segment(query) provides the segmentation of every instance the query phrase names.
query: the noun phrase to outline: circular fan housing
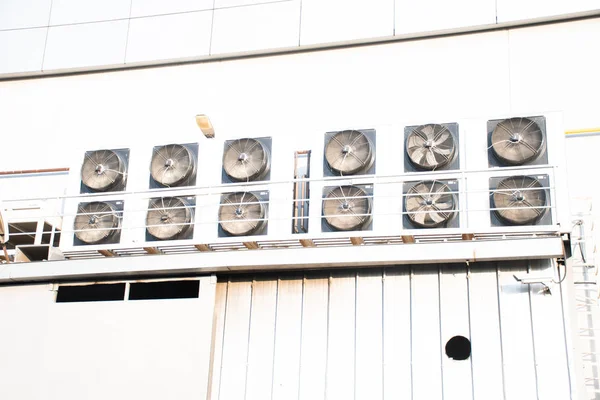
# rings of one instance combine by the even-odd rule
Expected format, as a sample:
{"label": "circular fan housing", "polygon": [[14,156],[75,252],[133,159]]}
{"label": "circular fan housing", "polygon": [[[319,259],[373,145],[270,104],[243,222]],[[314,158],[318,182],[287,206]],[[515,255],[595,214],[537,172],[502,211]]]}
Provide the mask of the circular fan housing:
{"label": "circular fan housing", "polygon": [[365,226],[371,217],[371,199],[365,190],[357,186],[341,186],[331,189],[323,201],[323,213],[325,221],[332,229],[342,231],[359,230]]}
{"label": "circular fan housing", "polygon": [[422,181],[412,186],[407,192],[404,198],[404,207],[411,224],[419,228],[436,228],[444,225],[450,221],[455,215],[456,201],[451,189],[446,184],[436,181]]}
{"label": "circular fan housing", "polygon": [[492,195],[494,212],[498,218],[504,223],[511,225],[526,225],[535,223],[546,213],[547,200],[546,191],[538,180],[532,177],[526,176],[516,176],[506,178],[499,182],[496,189]]}
{"label": "circular fan housing", "polygon": [[117,152],[110,150],[97,150],[97,151],[86,152],[81,171],[81,180],[83,184],[93,192],[101,192],[109,190],[116,187],[123,182],[125,173],[125,165],[121,157]]}
{"label": "circular fan housing", "polygon": [[347,130],[336,133],[332,136],[325,147],[325,159],[330,169],[335,173],[339,175],[351,175],[366,171],[373,165],[375,158],[372,144],[369,138],[362,132],[355,130]]}
{"label": "circular fan housing", "polygon": [[454,137],[447,127],[437,124],[428,124],[419,126],[411,131],[407,136],[406,147],[407,154],[412,164],[419,169],[426,170],[433,170],[441,168],[447,165],[454,159],[455,155],[456,143]]}
{"label": "circular fan housing", "polygon": [[92,202],[88,203],[80,204],[77,216],[75,218],[74,224],[75,236],[82,242],[88,244],[95,244],[107,242],[110,238],[114,236],[118,230],[120,224],[120,220],[113,205],[106,202]]}
{"label": "circular fan housing", "polygon": [[240,236],[251,235],[258,232],[265,226],[266,222],[265,216],[266,216],[265,208],[258,197],[250,192],[236,192],[225,196],[220,206],[218,217],[221,228],[228,234],[234,236]]}
{"label": "circular fan housing", "polygon": [[245,138],[236,140],[226,143],[226,146],[223,157],[223,168],[225,173],[232,181],[241,182],[254,181],[259,180],[267,175],[270,167],[270,156],[268,148],[257,139]]}
{"label": "circular fan housing", "polygon": [[149,204],[149,208],[146,219],[147,232],[155,238],[159,240],[171,240],[179,238],[186,234],[190,230],[192,217],[192,212],[190,206],[184,199],[176,197],[166,197],[162,198],[152,199]]}
{"label": "circular fan housing", "polygon": [[175,187],[183,185],[189,179],[195,175],[196,169],[196,160],[194,154],[187,146],[178,144],[170,144],[155,148],[150,165],[150,170],[152,179],[162,186],[169,187]]}
{"label": "circular fan housing", "polygon": [[494,129],[491,135],[491,148],[494,155],[499,161],[506,165],[522,165],[533,161],[543,153],[545,146],[545,139],[544,134],[538,124],[530,118],[511,118],[499,122]]}

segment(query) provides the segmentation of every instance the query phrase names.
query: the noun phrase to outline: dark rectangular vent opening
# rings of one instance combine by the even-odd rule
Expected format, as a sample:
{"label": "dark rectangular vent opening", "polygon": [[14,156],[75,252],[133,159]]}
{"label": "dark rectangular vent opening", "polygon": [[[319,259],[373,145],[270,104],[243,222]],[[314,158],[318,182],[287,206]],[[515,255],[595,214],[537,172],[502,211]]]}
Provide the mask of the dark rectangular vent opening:
{"label": "dark rectangular vent opening", "polygon": [[132,283],[130,286],[130,291],[129,300],[171,299],[192,298],[198,298],[199,292],[199,280],[184,280],[182,281],[169,281],[138,283]]}
{"label": "dark rectangular vent opening", "polygon": [[84,302],[107,301],[113,301],[124,300],[125,290],[125,283],[120,283],[116,284],[98,284],[82,286],[60,286],[58,292],[56,303],[69,302]]}

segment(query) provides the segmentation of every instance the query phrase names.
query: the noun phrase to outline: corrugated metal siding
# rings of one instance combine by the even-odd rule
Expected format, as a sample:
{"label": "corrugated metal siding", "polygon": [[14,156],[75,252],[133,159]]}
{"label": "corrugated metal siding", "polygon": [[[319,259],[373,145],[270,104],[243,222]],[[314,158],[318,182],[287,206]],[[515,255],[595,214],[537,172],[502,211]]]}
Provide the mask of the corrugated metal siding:
{"label": "corrugated metal siding", "polygon": [[[249,277],[224,277],[218,282],[216,305],[210,399],[393,399],[570,399],[571,394],[560,288],[554,285],[552,295],[540,294],[541,284],[524,285],[513,279],[513,274],[554,268],[550,260],[518,263],[493,263],[465,265],[439,265],[367,269]],[[446,342],[457,334],[471,339],[473,355],[465,361],[456,361],[447,357],[445,351]]]}

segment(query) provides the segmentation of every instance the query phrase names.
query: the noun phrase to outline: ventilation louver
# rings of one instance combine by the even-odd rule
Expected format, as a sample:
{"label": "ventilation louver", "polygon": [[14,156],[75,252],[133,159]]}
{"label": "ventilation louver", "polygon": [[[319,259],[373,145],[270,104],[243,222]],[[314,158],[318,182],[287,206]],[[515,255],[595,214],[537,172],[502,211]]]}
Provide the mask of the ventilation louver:
{"label": "ventilation louver", "polygon": [[490,166],[515,166],[529,164],[547,164],[546,147],[545,118],[541,117],[517,117],[501,120],[489,121],[488,126],[489,136],[488,145],[491,153]]}
{"label": "ventilation louver", "polygon": [[333,175],[342,176],[374,173],[375,151],[374,143],[375,135],[375,131],[371,130],[364,131],[354,130],[347,130],[338,132],[326,134],[326,141],[324,151],[324,156],[326,168],[324,168],[325,175]]}
{"label": "ventilation louver", "polygon": [[158,146],[154,148],[150,165],[151,181],[151,187],[178,187],[194,185],[195,183],[197,159],[197,144],[167,144],[169,145]]}
{"label": "ventilation louver", "polygon": [[547,193],[548,180],[547,176],[513,176],[502,178],[492,178],[493,185],[491,199],[491,205],[494,215],[499,221],[501,225],[533,225],[541,222],[548,223],[546,215],[550,213],[546,212],[549,203]]}
{"label": "ventilation louver", "polygon": [[223,155],[223,183],[257,181],[269,179],[270,165],[270,152],[271,138],[265,138],[256,139],[250,138],[244,138],[226,142]]}
{"label": "ventilation louver", "polygon": [[264,197],[265,194],[258,195],[251,192],[236,192],[223,195],[220,206],[218,215],[219,225],[223,233],[220,232],[220,236],[246,236],[264,233],[266,226],[267,212]]}
{"label": "ventilation louver", "polygon": [[186,198],[178,197],[163,197],[150,200],[146,220],[146,227],[147,233],[152,237],[149,239],[162,240],[188,239],[192,232],[193,208]]}
{"label": "ventilation louver", "polygon": [[120,232],[122,201],[119,205],[114,202],[99,202],[80,203],[78,207],[78,212],[74,221],[74,234],[79,243],[75,242],[75,244],[90,244],[113,243],[119,242]]}
{"label": "ventilation louver", "polygon": [[457,133],[458,127],[455,123],[452,124],[429,124],[417,126],[405,127],[405,137],[406,153],[408,162],[405,166],[405,171],[422,170],[457,169],[458,167],[456,158],[458,145]]}
{"label": "ventilation louver", "polygon": [[86,152],[81,170],[81,193],[116,191],[121,191],[125,188],[129,150],[125,149],[119,150],[111,150],[106,149]]}
{"label": "ventilation louver", "polygon": [[405,185],[404,202],[404,210],[406,217],[410,224],[408,227],[417,228],[428,228],[453,227],[450,222],[457,222],[456,216],[457,202],[455,194],[457,191],[457,185],[455,181],[436,181],[425,181],[408,183]]}
{"label": "ventilation louver", "polygon": [[338,231],[343,231],[364,230],[369,224],[371,220],[372,200],[372,193],[367,192],[367,187],[351,186],[341,186],[325,188],[323,204],[323,218],[325,223],[331,230]]}

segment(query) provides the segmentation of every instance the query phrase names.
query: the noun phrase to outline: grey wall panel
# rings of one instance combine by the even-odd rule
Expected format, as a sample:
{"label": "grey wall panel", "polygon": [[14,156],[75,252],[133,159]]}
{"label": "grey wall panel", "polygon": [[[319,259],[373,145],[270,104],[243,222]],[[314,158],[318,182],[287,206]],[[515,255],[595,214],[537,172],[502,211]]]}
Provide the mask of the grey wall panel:
{"label": "grey wall panel", "polygon": [[187,12],[193,11],[208,10],[212,9],[213,7],[214,0],[171,0],[167,1],[161,0],[131,0],[131,18],[138,17]]}
{"label": "grey wall panel", "polygon": [[59,25],[112,20],[129,18],[131,5],[131,0],[53,0],[50,21],[50,25]]}
{"label": "grey wall panel", "polygon": [[38,27],[47,26],[49,21],[52,0],[2,0],[0,3],[0,30]]}
{"label": "grey wall panel", "polygon": [[48,28],[38,28],[36,29],[28,29],[5,31],[0,31],[0,73],[9,73],[23,71],[40,71],[42,68],[42,61],[44,52],[46,36]]}
{"label": "grey wall panel", "polygon": [[199,12],[133,19],[130,22],[126,59],[126,63],[174,58],[182,58],[209,54],[212,22],[212,11]]}
{"label": "grey wall panel", "polygon": [[215,299],[214,316],[213,329],[211,341],[211,361],[209,378],[207,387],[208,399],[219,399],[219,394],[222,366],[223,344],[225,329],[225,323],[228,289],[228,281],[217,282],[215,293]]}
{"label": "grey wall panel", "polygon": [[503,400],[504,396],[503,364],[502,353],[501,332],[498,301],[499,296],[497,274],[497,268],[495,263],[483,264],[471,264],[469,278],[469,289],[470,305],[469,309],[470,317],[472,356],[471,360],[473,367],[473,394],[475,399]]}
{"label": "grey wall panel", "polygon": [[49,29],[43,68],[44,70],[118,64],[122,64],[125,59],[125,50],[128,25],[128,21],[118,21],[53,27]]}
{"label": "grey wall panel", "polygon": [[436,0],[424,2],[416,2],[408,0],[395,0],[395,34],[400,34],[448,29],[453,28],[479,25],[494,24],[496,21],[496,4],[495,0],[456,0],[452,1],[442,0]]}
{"label": "grey wall panel", "polygon": [[394,35],[394,0],[358,0],[350,2],[342,0],[302,0],[301,41],[302,45],[331,42],[364,38]]}
{"label": "grey wall panel", "polygon": [[273,48],[297,46],[299,39],[299,22],[300,4],[299,0],[290,1],[251,6],[220,9],[214,11],[214,15],[211,52],[212,54]]}
{"label": "grey wall panel", "polygon": [[500,308],[503,358],[504,364],[505,388],[505,395],[507,400],[516,399],[531,399],[538,398],[537,387],[538,387],[533,342],[533,335],[531,321],[531,306],[528,286],[520,283],[514,279],[513,274],[527,271],[527,262],[522,262],[506,263],[498,264],[500,293]]}
{"label": "grey wall panel", "polygon": [[497,10],[498,22],[502,22],[535,18],[545,16],[572,13],[583,11],[598,9],[600,5],[597,0],[581,0],[559,1],[535,0],[519,1],[521,0],[497,0]]}

